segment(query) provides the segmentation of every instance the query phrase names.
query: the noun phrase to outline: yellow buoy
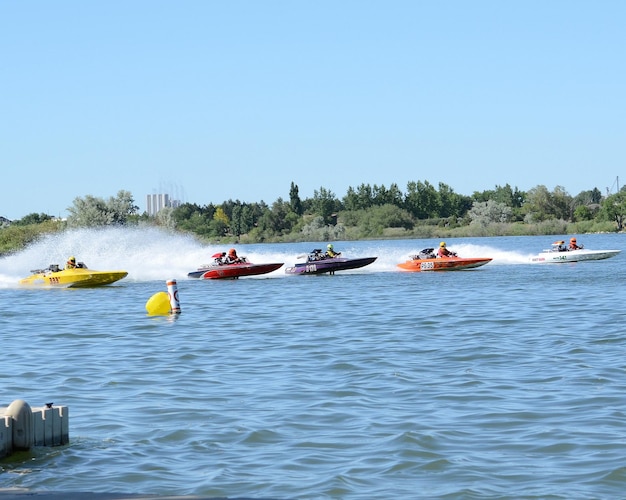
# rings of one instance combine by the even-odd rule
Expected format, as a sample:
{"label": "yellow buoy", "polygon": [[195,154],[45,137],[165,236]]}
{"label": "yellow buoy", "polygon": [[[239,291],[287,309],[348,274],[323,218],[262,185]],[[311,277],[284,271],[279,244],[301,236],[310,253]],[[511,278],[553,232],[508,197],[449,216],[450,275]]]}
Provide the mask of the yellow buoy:
{"label": "yellow buoy", "polygon": [[149,315],[169,315],[171,311],[171,306],[170,299],[168,293],[162,291],[155,294],[147,301],[146,305],[146,309]]}

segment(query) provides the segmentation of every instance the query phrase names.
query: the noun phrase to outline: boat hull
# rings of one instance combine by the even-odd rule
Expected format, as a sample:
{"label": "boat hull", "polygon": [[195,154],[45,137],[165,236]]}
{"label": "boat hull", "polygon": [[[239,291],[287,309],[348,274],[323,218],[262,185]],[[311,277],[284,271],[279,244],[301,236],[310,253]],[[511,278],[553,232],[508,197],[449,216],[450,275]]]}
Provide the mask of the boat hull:
{"label": "boat hull", "polygon": [[338,271],[342,271],[361,268],[373,263],[378,257],[366,257],[364,258],[349,259],[345,258],[332,258],[295,264],[294,266],[285,268],[286,274],[299,275],[326,274],[325,273],[333,274]]}
{"label": "boat hull", "polygon": [[49,271],[39,272],[19,281],[20,285],[51,287],[63,287],[67,288],[90,287],[96,287],[110,284],[120,280],[127,276],[127,271],[99,271],[83,268],[68,270],[62,270],[55,272]]}
{"label": "boat hull", "polygon": [[620,250],[592,250],[580,249],[582,250],[560,251],[555,251],[549,250],[541,253],[530,258],[531,263],[556,263],[575,262],[597,260],[602,260],[613,257],[620,253]]}
{"label": "boat hull", "polygon": [[192,272],[188,273],[188,278],[211,279],[236,279],[240,277],[259,275],[266,274],[278,269],[285,263],[266,263],[260,264],[242,263],[236,264],[227,264],[204,267]]}
{"label": "boat hull", "polygon": [[397,265],[400,269],[413,272],[434,271],[441,271],[464,270],[480,267],[490,262],[493,258],[466,258],[453,257],[449,258],[412,259]]}

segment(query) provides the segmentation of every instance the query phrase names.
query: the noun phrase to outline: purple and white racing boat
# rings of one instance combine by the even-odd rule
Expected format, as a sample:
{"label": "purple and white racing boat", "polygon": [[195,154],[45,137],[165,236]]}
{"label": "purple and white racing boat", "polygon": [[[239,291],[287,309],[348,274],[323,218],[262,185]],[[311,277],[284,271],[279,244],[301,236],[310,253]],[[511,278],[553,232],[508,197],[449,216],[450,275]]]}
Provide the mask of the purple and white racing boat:
{"label": "purple and white racing boat", "polygon": [[315,249],[306,256],[306,262],[301,263],[297,263],[293,266],[286,268],[285,273],[294,275],[317,274],[322,274],[326,273],[333,274],[337,271],[341,271],[355,269],[369,265],[375,261],[378,257],[369,257],[349,259],[338,256],[334,257],[330,257],[320,249]]}

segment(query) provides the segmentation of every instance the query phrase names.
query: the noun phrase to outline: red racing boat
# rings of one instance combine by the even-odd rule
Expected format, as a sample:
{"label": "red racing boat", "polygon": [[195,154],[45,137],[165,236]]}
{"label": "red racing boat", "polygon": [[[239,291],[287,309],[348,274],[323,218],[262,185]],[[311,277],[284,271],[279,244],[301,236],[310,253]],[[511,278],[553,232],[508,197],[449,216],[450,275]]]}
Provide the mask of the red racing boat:
{"label": "red racing boat", "polygon": [[269,273],[280,268],[285,263],[272,263],[254,264],[247,261],[245,257],[240,258],[241,262],[233,263],[232,264],[224,263],[222,259],[225,254],[218,253],[212,256],[215,260],[213,264],[204,265],[200,267],[195,271],[188,273],[188,277],[192,278],[211,279],[237,279],[240,277],[260,275]]}
{"label": "red racing boat", "polygon": [[462,258],[457,256],[438,258],[434,253],[434,249],[431,248],[422,250],[418,255],[411,256],[410,260],[396,265],[400,268],[406,271],[418,272],[421,271],[439,271],[462,270],[474,268],[482,266],[490,262],[493,258]]}

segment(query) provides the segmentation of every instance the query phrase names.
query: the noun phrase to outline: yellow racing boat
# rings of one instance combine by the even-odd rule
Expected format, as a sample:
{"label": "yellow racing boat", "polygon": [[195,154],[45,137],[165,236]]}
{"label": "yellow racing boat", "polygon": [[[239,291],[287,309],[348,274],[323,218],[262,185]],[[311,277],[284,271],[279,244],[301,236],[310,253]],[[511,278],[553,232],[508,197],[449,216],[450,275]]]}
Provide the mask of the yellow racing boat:
{"label": "yellow racing boat", "polygon": [[126,277],[128,273],[120,270],[110,271],[99,271],[88,269],[84,263],[79,262],[76,268],[72,269],[61,269],[58,265],[54,264],[45,269],[31,271],[32,275],[25,278],[18,282],[22,285],[62,287],[92,287],[105,285],[113,283]]}

